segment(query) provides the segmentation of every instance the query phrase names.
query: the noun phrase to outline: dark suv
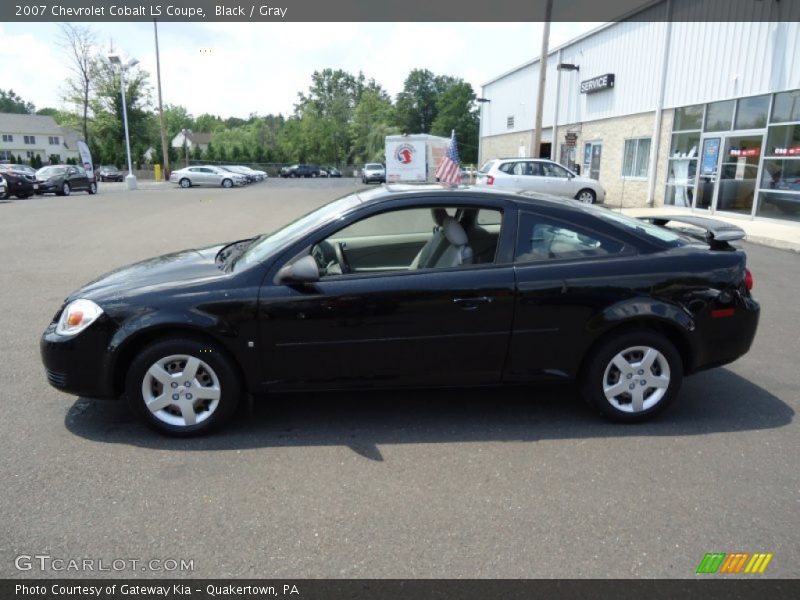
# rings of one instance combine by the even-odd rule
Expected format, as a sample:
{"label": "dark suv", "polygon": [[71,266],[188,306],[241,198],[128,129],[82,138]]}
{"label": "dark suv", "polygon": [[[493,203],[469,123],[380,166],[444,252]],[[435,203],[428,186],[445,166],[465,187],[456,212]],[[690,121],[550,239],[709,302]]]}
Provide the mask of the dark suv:
{"label": "dark suv", "polygon": [[280,172],[280,176],[286,178],[309,177],[313,178],[320,177],[320,169],[318,165],[306,164],[296,164],[291,166],[281,168]]}

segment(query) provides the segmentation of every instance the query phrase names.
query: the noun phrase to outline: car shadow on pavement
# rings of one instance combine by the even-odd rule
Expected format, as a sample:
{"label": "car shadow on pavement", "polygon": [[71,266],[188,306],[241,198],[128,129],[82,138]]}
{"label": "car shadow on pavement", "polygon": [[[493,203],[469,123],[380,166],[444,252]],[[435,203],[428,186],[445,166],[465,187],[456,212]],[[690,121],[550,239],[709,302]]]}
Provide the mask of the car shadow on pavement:
{"label": "car shadow on pavement", "polygon": [[541,440],[616,437],[680,436],[777,428],[791,423],[795,411],[778,397],[727,369],[716,369],[687,378],[675,404],[651,422],[631,425],[609,423],[580,399],[573,385],[474,389],[275,394],[243,404],[231,422],[211,436],[185,439],[167,438],[151,431],[132,414],[125,401],[78,399],[65,416],[65,425],[73,434],[98,442],[124,444],[163,450],[200,451],[293,446],[347,446],[360,455],[375,461],[383,461],[379,446],[385,444],[512,441],[533,442]]}

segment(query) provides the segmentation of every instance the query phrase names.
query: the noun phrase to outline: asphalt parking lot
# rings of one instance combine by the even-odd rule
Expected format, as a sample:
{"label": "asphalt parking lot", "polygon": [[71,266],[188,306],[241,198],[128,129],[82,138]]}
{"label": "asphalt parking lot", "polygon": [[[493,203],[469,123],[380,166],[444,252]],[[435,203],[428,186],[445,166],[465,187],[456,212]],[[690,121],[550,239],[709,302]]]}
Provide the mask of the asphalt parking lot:
{"label": "asphalt parking lot", "polygon": [[[746,244],[757,297],[762,303],[762,321],[752,352],[733,364],[687,378],[678,402],[654,422],[633,426],[612,425],[600,419],[569,387],[318,395],[281,395],[242,409],[229,427],[209,438],[178,440],[161,437],[141,425],[122,403],[81,399],[62,394],[47,384],[38,355],[38,338],[65,296],[73,289],[117,266],[158,254],[262,233],[362,185],[354,180],[270,180],[243,189],[185,189],[153,185],[133,193],[107,183],[96,196],[47,197],[0,202],[0,332],[0,404],[0,478],[4,487],[0,513],[0,577],[84,576],[88,573],[17,571],[15,556],[41,554],[62,558],[194,560],[194,571],[168,574],[195,577],[520,578],[543,577],[691,577],[706,552],[774,552],[766,577],[797,577],[800,560],[800,447],[796,414],[800,400],[800,302],[800,255]],[[123,570],[88,575],[162,576],[166,573]]]}

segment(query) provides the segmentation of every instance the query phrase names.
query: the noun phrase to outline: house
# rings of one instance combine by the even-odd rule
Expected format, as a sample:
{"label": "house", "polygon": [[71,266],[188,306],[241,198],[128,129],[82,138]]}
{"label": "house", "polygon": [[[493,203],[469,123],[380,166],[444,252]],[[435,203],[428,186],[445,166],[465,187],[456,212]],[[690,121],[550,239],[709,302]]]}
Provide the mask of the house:
{"label": "house", "polygon": [[211,133],[204,133],[200,132],[196,133],[189,130],[185,130],[180,132],[172,139],[171,144],[172,147],[180,151],[184,148],[184,141],[190,152],[196,147],[199,147],[203,152],[207,151],[212,135]]}
{"label": "house", "polygon": [[52,116],[10,113],[0,113],[0,159],[15,162],[18,156],[28,162],[36,155],[46,164],[52,155],[57,163],[62,163],[71,158],[77,159],[79,155],[77,147],[78,133],[66,128],[57,125]]}

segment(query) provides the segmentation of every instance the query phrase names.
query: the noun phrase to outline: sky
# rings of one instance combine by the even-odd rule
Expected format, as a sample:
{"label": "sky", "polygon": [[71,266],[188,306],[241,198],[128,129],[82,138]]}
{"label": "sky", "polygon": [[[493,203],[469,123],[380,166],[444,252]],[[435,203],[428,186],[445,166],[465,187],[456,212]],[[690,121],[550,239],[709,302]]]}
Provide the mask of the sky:
{"label": "sky", "polygon": [[[401,91],[404,79],[413,68],[427,68],[436,74],[460,77],[469,82],[480,96],[481,84],[538,56],[541,48],[542,23],[228,23],[209,22],[203,23],[159,23],[163,103],[184,106],[195,116],[205,113],[226,116],[246,117],[250,114],[291,114],[299,91],[307,91],[314,69],[339,68],[377,80],[393,97]],[[69,66],[59,43],[60,31],[58,23],[0,23],[0,62],[3,66],[0,88],[11,89],[38,108],[72,109],[62,99]],[[150,73],[155,107],[156,68],[153,23],[89,23],[104,54],[112,42],[117,52],[139,60],[141,68]],[[549,46],[553,48],[601,24],[597,23],[552,23]]]}

